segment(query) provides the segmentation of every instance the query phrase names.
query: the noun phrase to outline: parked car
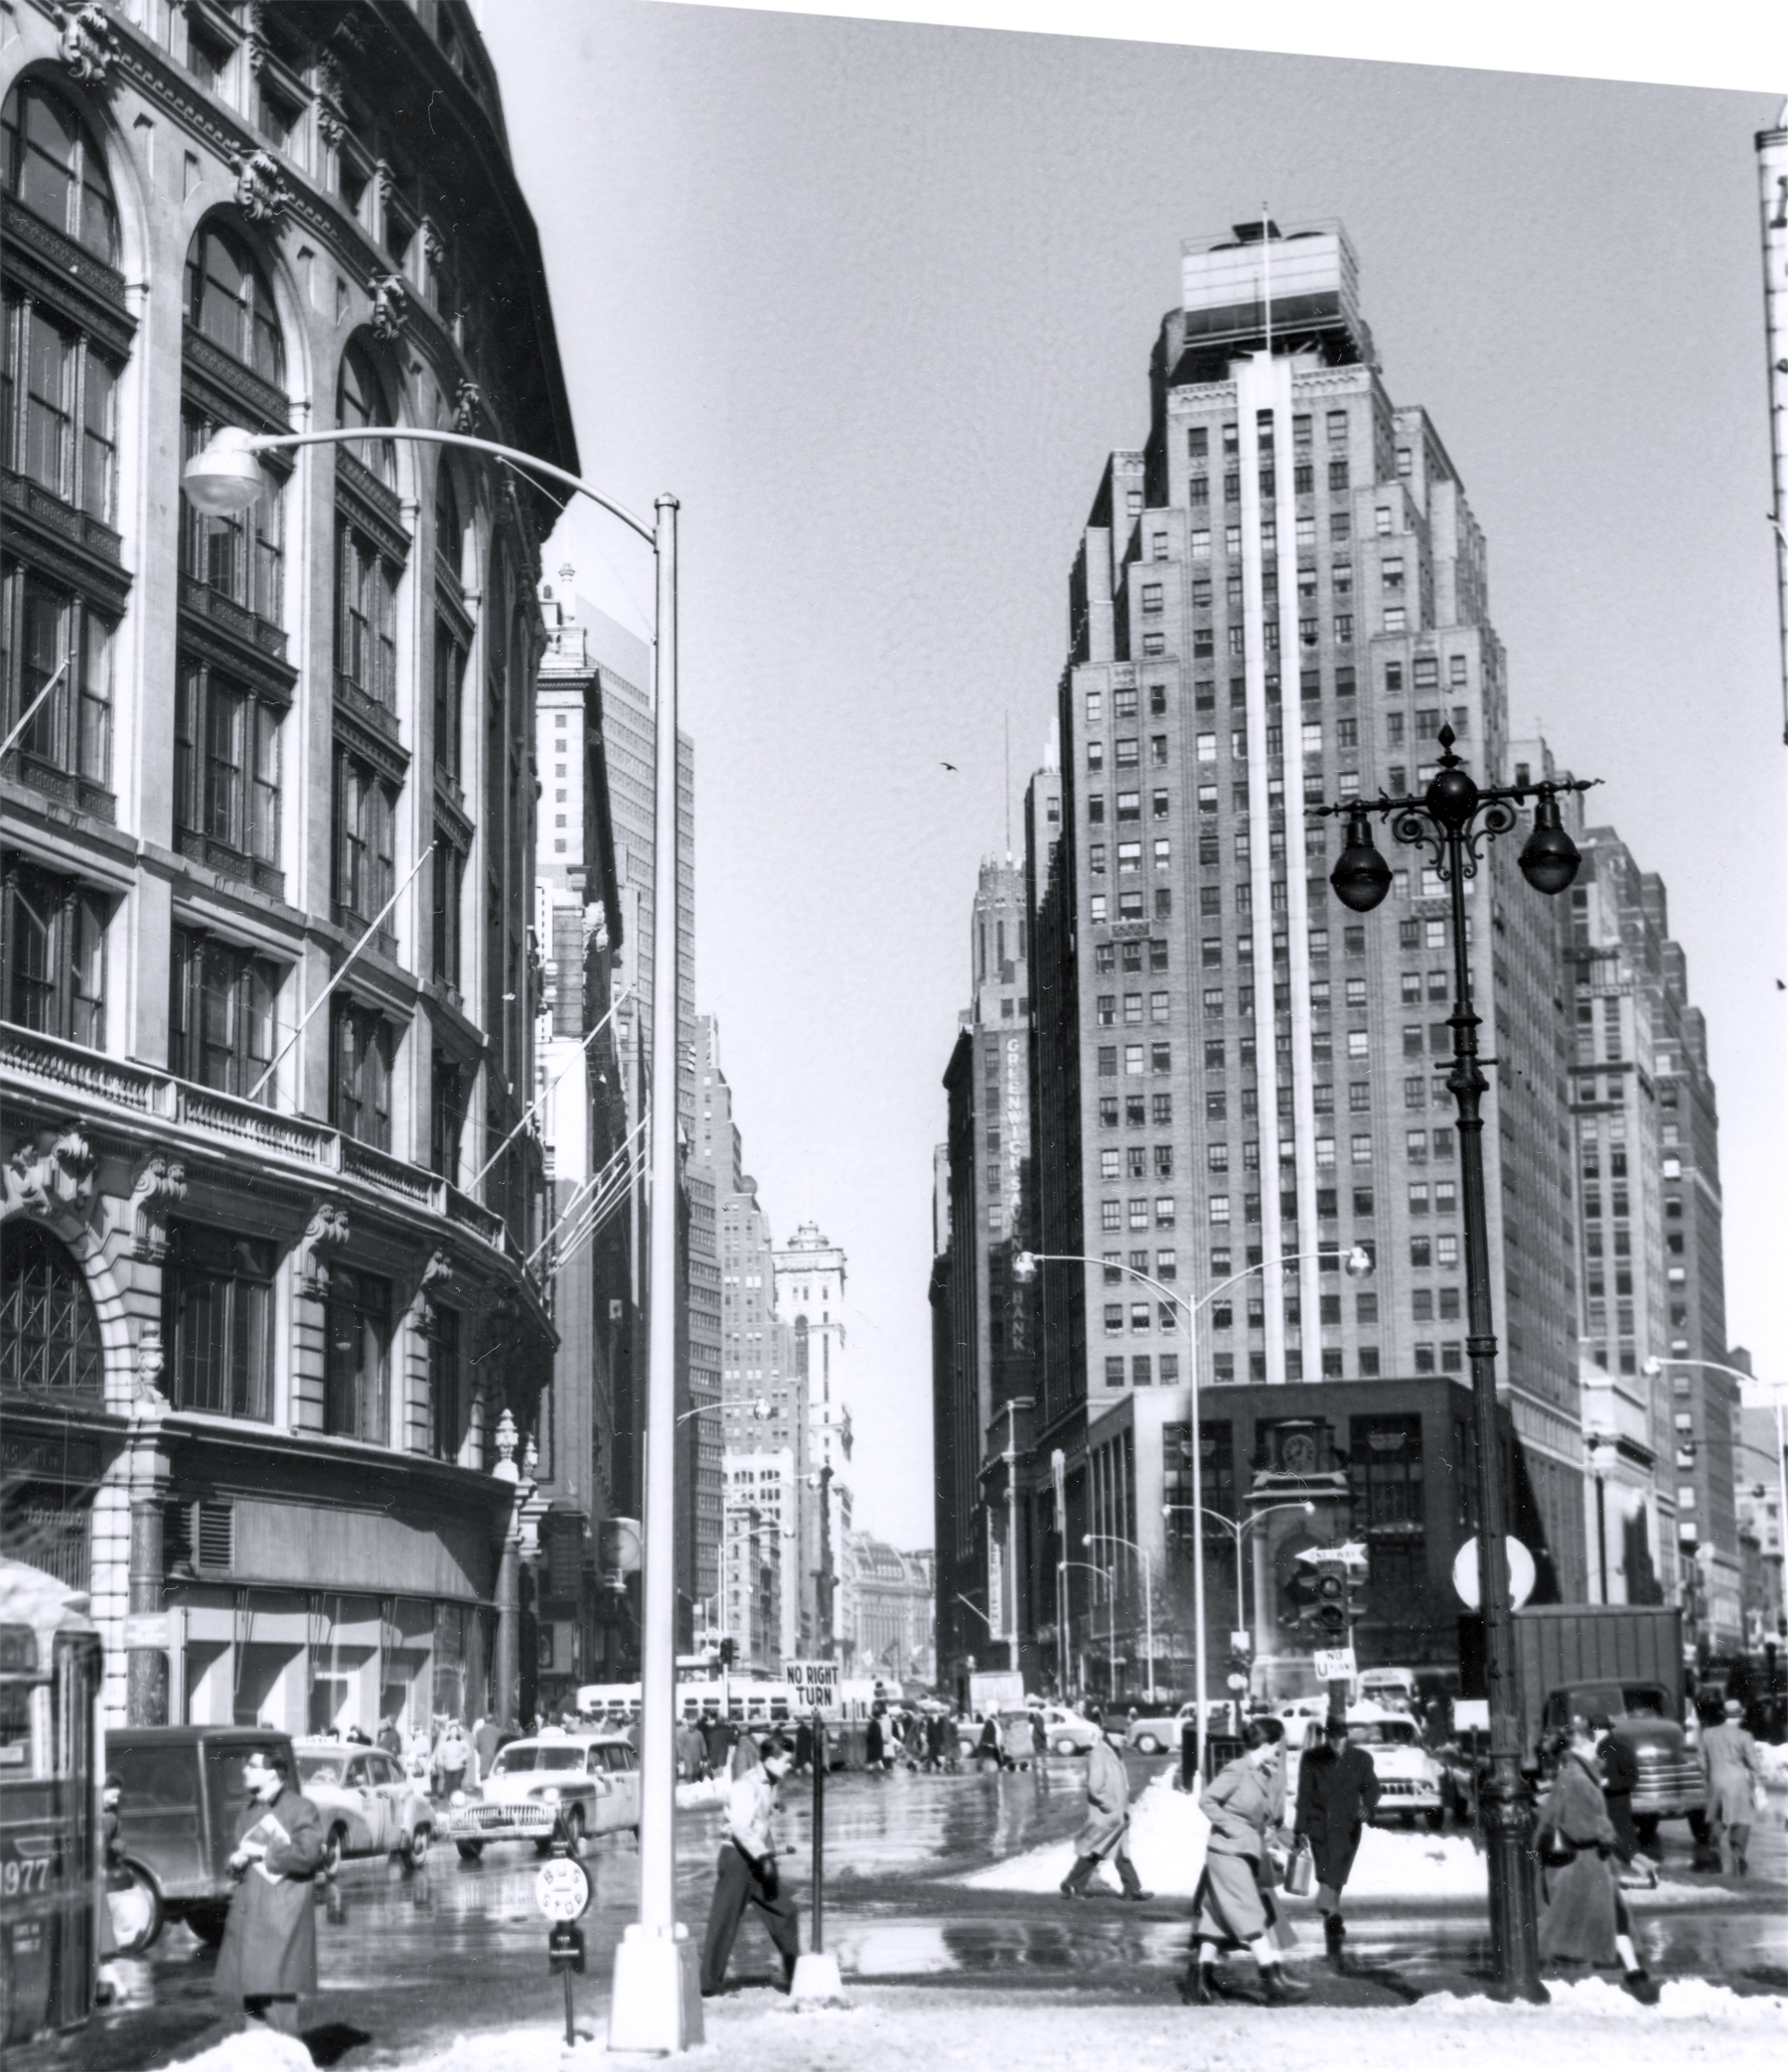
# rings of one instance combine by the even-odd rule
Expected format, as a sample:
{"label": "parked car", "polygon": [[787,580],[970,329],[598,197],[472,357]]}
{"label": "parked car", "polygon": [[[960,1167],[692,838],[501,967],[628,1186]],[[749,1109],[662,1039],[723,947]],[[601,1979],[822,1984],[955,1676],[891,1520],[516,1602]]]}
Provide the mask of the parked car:
{"label": "parked car", "polygon": [[561,1811],[569,1829],[573,1853],[580,1853],[585,1838],[624,1831],[638,1832],[640,1812],[638,1753],[624,1734],[552,1734],[514,1740],[498,1753],[488,1779],[472,1790],[452,1794],[446,1829],[462,1858],[475,1861],[492,1841],[533,1841],[538,1853],[546,1853]]}
{"label": "parked car", "polygon": [[[1380,1800],[1373,1819],[1380,1826],[1394,1820],[1411,1827],[1419,1816],[1433,1829],[1441,1828],[1445,1816],[1444,1770],[1421,1742],[1418,1725],[1407,1712],[1363,1702],[1347,1709],[1348,1739],[1368,1751],[1380,1784]],[[1287,1804],[1294,1804],[1301,1756],[1322,1743],[1324,1728],[1323,1718],[1306,1720],[1301,1745],[1291,1733],[1287,1735],[1286,1782]]]}
{"label": "parked car", "polygon": [[105,1736],[104,1767],[120,1777],[120,1842],[125,1858],[150,1886],[154,1901],[152,1923],[133,1944],[138,1950],[153,1944],[166,1920],[184,1921],[204,1942],[221,1943],[234,1883],[228,1869],[238,1818],[248,1799],[241,1772],[251,1751],[281,1749],[292,1758],[290,1737],[276,1730],[233,1726],[189,1725],[111,1730]]}
{"label": "parked car", "polygon": [[[1126,1747],[1145,1755],[1179,1751],[1184,1730],[1195,1718],[1195,1702],[1188,1699],[1172,1714],[1156,1713],[1140,1714],[1128,1723],[1125,1734]],[[1205,1715],[1207,1736],[1229,1735],[1234,1732],[1235,1702],[1225,1699],[1211,1699],[1206,1702]]]}
{"label": "parked car", "polygon": [[420,1864],[427,1855],[434,1834],[435,1815],[429,1801],[400,1763],[381,1750],[331,1740],[303,1740],[294,1744],[300,1790],[318,1808],[326,1834],[325,1874],[333,1874],[347,1855],[398,1854],[411,1864]]}

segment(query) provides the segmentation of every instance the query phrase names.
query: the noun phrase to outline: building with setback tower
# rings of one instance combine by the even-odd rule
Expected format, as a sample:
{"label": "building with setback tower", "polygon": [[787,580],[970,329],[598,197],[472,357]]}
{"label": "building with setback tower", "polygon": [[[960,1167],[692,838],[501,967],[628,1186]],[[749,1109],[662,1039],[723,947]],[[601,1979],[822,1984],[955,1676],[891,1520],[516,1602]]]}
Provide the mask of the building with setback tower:
{"label": "building with setback tower", "polygon": [[[1394,896],[1372,923],[1345,914],[1324,883],[1335,837],[1305,805],[1427,783],[1445,723],[1478,774],[1508,777],[1505,657],[1488,616],[1485,545],[1436,428],[1387,392],[1359,301],[1356,257],[1340,226],[1252,224],[1184,247],[1180,301],[1165,317],[1152,362],[1149,439],[1107,463],[1070,579],[1070,656],[1059,686],[1060,832],[1030,815],[1037,1251],[1095,1261],[1042,1267],[1023,1616],[1059,1683],[1106,1675],[1108,1609],[1072,1566],[1089,1532],[1137,1542],[1174,1604],[1189,1566],[1182,1512],[1197,1472],[1210,1510],[1233,1522],[1285,1503],[1252,1535],[1250,1622],[1266,1682],[1306,1662],[1311,1640],[1294,1590],[1298,1547],[1345,1532],[1369,1543],[1387,1608],[1383,1644],[1445,1666],[1458,1652],[1444,1575],[1469,1517],[1462,1231],[1449,1068],[1450,955],[1445,890],[1417,850],[1396,852]],[[1486,1141],[1491,1258],[1519,1531],[1536,1553],[1543,1595],[1582,1596],[1585,1561],[1574,1238],[1553,913],[1526,893],[1511,841],[1493,845],[1467,890],[1474,991],[1497,1057]],[[1236,1609],[1233,1539],[1224,1526],[1206,1549],[1214,1686]],[[1118,1655],[1135,1672],[1144,1622],[1135,1556],[1112,1551]],[[1195,1436],[1184,1384],[1192,1361],[1207,1395]],[[1356,1246],[1377,1267],[1361,1281],[1340,1270]]]}

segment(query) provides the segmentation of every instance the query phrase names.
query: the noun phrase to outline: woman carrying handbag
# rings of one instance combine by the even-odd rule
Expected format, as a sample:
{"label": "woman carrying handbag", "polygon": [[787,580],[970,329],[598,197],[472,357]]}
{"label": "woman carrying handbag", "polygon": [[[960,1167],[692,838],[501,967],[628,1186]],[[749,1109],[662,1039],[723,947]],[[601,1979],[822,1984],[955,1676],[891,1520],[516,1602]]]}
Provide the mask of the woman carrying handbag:
{"label": "woman carrying handbag", "polygon": [[1572,1717],[1550,1792],[1540,1811],[1538,1845],[1543,1876],[1544,1900],[1539,1930],[1539,1952],[1542,1963],[1564,1968],[1620,1966],[1626,1990],[1644,2004],[1655,2004],[1659,1995],[1637,1956],[1615,1870],[1616,1831],[1607,1814],[1600,1779],[1594,1732],[1581,1714]]}

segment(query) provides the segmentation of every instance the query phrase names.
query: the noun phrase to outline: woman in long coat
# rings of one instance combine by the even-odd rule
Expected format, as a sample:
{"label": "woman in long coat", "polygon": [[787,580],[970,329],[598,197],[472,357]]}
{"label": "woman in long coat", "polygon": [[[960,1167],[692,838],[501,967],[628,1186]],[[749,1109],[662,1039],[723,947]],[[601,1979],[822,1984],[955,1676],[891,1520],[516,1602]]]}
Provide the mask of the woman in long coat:
{"label": "woman in long coat", "polygon": [[264,2020],[269,2027],[294,2036],[298,2033],[297,1998],[318,1990],[312,1886],[324,1858],[324,1834],[317,1808],[300,1794],[290,1779],[290,1758],[284,1748],[256,1748],[248,1756],[242,1777],[250,1795],[237,1824],[237,1844],[228,1865],[240,1881],[232,1898],[215,1975],[215,1990],[221,2000],[238,2002],[246,2015]]}
{"label": "woman in long coat", "polygon": [[1259,1965],[1266,2000],[1285,2004],[1307,1998],[1309,1988],[1285,1978],[1261,1882],[1266,1831],[1282,1815],[1283,1783],[1273,1774],[1280,1750],[1262,1721],[1250,1720],[1243,1729],[1245,1752],[1202,1787],[1200,1803],[1211,1824],[1204,1871],[1195,1900],[1196,1916],[1191,1966],[1180,1990],[1183,2000],[1203,2006],[1217,2002],[1216,1962],[1224,1947],[1248,1947]]}
{"label": "woman in long coat", "polygon": [[1638,1959],[1614,1868],[1617,1834],[1605,1808],[1593,1732],[1583,1715],[1571,1719],[1568,1741],[1539,1818],[1539,1833],[1555,1838],[1562,1860],[1544,1866],[1544,1903],[1538,1932],[1541,1962],[1567,1967],[1621,1967],[1628,1990],[1648,2004],[1657,1995]]}

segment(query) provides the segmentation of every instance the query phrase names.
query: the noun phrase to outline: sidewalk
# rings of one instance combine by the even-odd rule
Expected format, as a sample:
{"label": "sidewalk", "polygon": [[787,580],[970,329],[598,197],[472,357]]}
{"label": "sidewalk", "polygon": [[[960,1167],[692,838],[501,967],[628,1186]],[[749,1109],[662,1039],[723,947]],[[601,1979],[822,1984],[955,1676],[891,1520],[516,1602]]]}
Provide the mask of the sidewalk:
{"label": "sidewalk", "polygon": [[[1219,2072],[1334,2072],[1335,2066],[1368,2063],[1379,2072],[1500,2072],[1511,2054],[1543,2055],[1548,2072],[1602,2072],[1617,2057],[1622,2072],[1676,2072],[1694,2058],[1716,2059],[1721,2072],[1773,2072],[1788,2058],[1788,1998],[1742,1998],[1697,1981],[1668,1983],[1658,2008],[1644,2009],[1605,1981],[1557,1988],[1549,2008],[1501,2007],[1481,1998],[1428,1998],[1409,2008],[1339,2009],[1092,2004],[1081,1995],[1029,1992],[1020,1999],[912,1987],[866,1989],[849,2012],[796,2012],[778,1996],[760,1988],[704,2004],[706,2042],[686,2062],[733,2072],[902,2072],[964,2064],[984,2072],[1021,2064],[1029,2072],[1084,2072],[1118,2063],[1130,2072],[1179,2072],[1190,2063]],[[566,2051],[562,2027],[545,2023],[456,2039],[445,2051],[401,2057],[381,2053],[352,2062],[426,2072],[645,2072],[642,2057],[611,2057],[597,2037]],[[284,2039],[257,2035],[187,2062],[186,2072],[305,2072],[305,2064]],[[603,2011],[593,1998],[578,2010],[581,2030]]]}

